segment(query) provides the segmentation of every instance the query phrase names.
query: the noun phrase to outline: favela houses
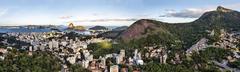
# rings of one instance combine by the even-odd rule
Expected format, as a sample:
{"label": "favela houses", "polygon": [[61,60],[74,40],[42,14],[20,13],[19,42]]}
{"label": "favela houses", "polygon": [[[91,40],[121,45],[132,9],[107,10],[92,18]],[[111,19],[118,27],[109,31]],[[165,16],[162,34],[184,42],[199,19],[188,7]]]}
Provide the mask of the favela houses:
{"label": "favela houses", "polygon": [[240,72],[240,1],[236,0],[153,0],[0,0],[0,72]]}

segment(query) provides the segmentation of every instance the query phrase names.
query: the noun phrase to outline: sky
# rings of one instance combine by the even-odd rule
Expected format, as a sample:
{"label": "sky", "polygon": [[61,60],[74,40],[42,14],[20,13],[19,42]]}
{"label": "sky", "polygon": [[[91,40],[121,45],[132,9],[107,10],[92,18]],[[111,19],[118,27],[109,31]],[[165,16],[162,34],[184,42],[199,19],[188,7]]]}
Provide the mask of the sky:
{"label": "sky", "polygon": [[204,12],[214,10],[219,6],[221,6],[235,10],[240,11],[240,0],[0,0],[0,26],[5,26],[28,25],[67,25],[70,23],[74,23],[75,25],[92,26],[96,25],[109,26],[121,26],[126,25],[128,26],[140,19],[152,19],[161,21],[166,22],[173,23],[190,22],[195,20],[203,14]]}

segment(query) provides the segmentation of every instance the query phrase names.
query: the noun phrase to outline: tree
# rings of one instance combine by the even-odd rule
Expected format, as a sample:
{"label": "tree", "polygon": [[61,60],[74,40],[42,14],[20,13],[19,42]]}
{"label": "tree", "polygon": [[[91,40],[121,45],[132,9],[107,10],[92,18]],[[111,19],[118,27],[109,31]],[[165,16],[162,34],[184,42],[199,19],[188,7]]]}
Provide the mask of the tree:
{"label": "tree", "polygon": [[162,64],[151,62],[149,63],[148,63],[145,65],[141,66],[141,69],[143,69],[143,71],[150,72],[192,72],[194,71],[190,68],[185,67],[187,66],[181,65],[174,65],[166,64]]}
{"label": "tree", "polygon": [[223,61],[221,60],[226,59],[227,56],[231,56],[234,54],[229,50],[221,48],[210,47],[208,48],[204,49],[206,50],[200,51],[201,58],[202,57],[207,60],[212,60]]}
{"label": "tree", "polygon": [[240,60],[238,59],[237,61],[231,62],[227,65],[234,68],[236,68],[240,69]]}
{"label": "tree", "polygon": [[60,60],[51,54],[50,54],[46,52],[33,52],[33,55],[32,56],[27,54],[27,52],[23,52],[15,51],[17,52],[11,51],[6,55],[5,59],[0,61],[0,72],[19,72],[17,71],[24,72],[57,72],[61,70],[61,67]]}
{"label": "tree", "polygon": [[71,64],[69,68],[71,72],[90,72],[90,71],[82,67],[81,65],[77,64],[73,64],[72,66]]}

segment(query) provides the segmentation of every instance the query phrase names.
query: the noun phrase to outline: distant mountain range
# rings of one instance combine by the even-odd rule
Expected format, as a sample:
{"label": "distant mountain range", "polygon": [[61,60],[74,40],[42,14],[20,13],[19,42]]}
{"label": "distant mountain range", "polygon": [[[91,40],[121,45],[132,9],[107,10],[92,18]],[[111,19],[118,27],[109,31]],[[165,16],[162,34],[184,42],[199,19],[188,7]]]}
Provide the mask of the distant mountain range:
{"label": "distant mountain range", "polygon": [[99,37],[103,37],[107,38],[116,39],[119,35],[119,34],[128,28],[128,26],[120,26],[122,27],[117,27],[112,29],[112,30],[98,35]]}
{"label": "distant mountain range", "polygon": [[[22,26],[0,26],[0,33],[13,32],[48,32],[52,31],[52,29],[56,30],[57,29],[61,31],[65,31],[68,27],[63,25],[24,25]],[[100,29],[107,29],[111,30],[115,28],[119,27],[121,26],[83,26],[87,28],[85,29],[91,29],[89,28],[93,29],[97,29],[95,30]]]}
{"label": "distant mountain range", "polygon": [[112,29],[112,31],[122,31],[127,29],[129,27],[127,26],[123,26],[119,27]]}
{"label": "distant mountain range", "polygon": [[103,26],[95,26],[88,29],[91,30],[107,30],[109,29]]}

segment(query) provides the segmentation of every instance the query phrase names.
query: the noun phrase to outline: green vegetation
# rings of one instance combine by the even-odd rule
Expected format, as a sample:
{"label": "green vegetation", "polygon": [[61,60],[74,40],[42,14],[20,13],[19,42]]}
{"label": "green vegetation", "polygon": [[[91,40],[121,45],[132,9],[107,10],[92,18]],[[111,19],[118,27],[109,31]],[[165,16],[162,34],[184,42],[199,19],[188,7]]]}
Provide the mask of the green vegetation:
{"label": "green vegetation", "polygon": [[212,62],[215,61],[221,62],[224,58],[225,60],[227,56],[229,56],[233,55],[230,50],[227,50],[220,48],[209,47],[209,48],[204,49],[206,50],[201,51],[198,53],[194,52],[190,57],[190,59],[185,59],[184,63],[183,64],[190,67],[195,67],[195,69],[197,69],[199,71],[210,71],[208,70],[212,71],[219,70],[218,67],[219,66],[217,66]]}
{"label": "green vegetation", "polygon": [[[191,56],[186,56],[182,58],[183,63],[179,64],[173,64],[169,63],[165,64],[160,64],[156,61],[151,61],[149,62],[145,65],[141,66],[141,69],[148,72],[192,72],[196,71],[203,72],[221,72],[218,67],[212,61],[214,60],[221,61],[221,60],[226,58],[226,56],[232,55],[230,51],[229,50],[225,50],[220,48],[205,48],[207,49],[198,53],[194,52]],[[239,61],[232,63],[231,65],[235,67],[239,67]],[[186,58],[189,57],[190,59]]]}
{"label": "green vegetation", "polygon": [[218,42],[220,40],[220,36],[221,34],[220,29],[214,29],[214,35],[211,36],[210,34],[207,38],[209,39],[208,44],[213,44],[214,42]]}
{"label": "green vegetation", "polygon": [[144,70],[142,71],[151,72],[192,72],[195,70],[187,68],[186,66],[180,65],[174,65],[166,64],[162,64],[151,62],[143,66],[140,67]]}
{"label": "green vegetation", "polygon": [[240,60],[238,59],[237,61],[231,62],[227,65],[234,68],[240,69]]}
{"label": "green vegetation", "polygon": [[204,60],[212,60],[223,61],[221,60],[226,59],[227,56],[233,56],[233,54],[230,50],[222,49],[224,48],[219,48],[209,47],[211,48],[206,48],[206,50],[202,51],[200,51],[200,54],[203,59],[204,57]]}
{"label": "green vegetation", "polygon": [[90,71],[82,67],[81,65],[77,64],[73,64],[72,66],[71,64],[69,68],[71,72],[90,72]]}
{"label": "green vegetation", "polygon": [[29,53],[25,52],[19,52],[14,49],[15,50],[10,51],[10,54],[9,52],[4,60],[0,60],[0,72],[57,72],[61,70],[61,68],[60,61],[55,57],[53,55],[46,52],[33,52],[33,55],[31,56],[27,54]]}
{"label": "green vegetation", "polygon": [[6,48],[7,46],[8,45],[4,45],[1,41],[7,40],[8,43],[13,44],[15,45],[11,45],[16,48],[21,48],[21,46],[27,46],[31,44],[29,43],[28,43],[18,40],[16,40],[16,38],[12,36],[2,37],[0,34],[0,48],[3,47],[1,48]]}
{"label": "green vegetation", "polygon": [[[146,43],[150,41],[142,39],[141,38],[143,38],[147,39],[147,36],[155,35],[155,34],[159,36],[160,38],[160,40],[159,42],[164,45],[166,45],[166,43],[161,43],[161,41],[165,41],[168,43],[167,41],[170,41],[170,43],[173,43],[175,39],[176,40],[181,42],[181,49],[183,49],[185,50],[189,48],[199,40],[202,38],[209,38],[211,43],[219,40],[220,30],[220,29],[224,29],[228,32],[233,31],[240,31],[240,21],[240,13],[236,11],[224,12],[217,10],[215,11],[207,12],[203,14],[200,18],[192,22],[186,23],[166,23],[154,20],[143,19],[136,22],[132,25],[124,32],[120,35],[120,39],[127,40],[132,40],[133,43],[134,42],[144,40]],[[210,33],[207,31],[212,31],[212,30],[216,31],[214,35],[209,37],[208,34]],[[159,39],[155,38],[152,39],[157,39],[154,41],[158,41]],[[139,29],[139,28],[143,28],[144,29]],[[139,40],[137,39],[141,39],[142,40]],[[132,42],[131,41],[127,41],[130,42]]]}
{"label": "green vegetation", "polygon": [[99,58],[98,57],[106,55],[106,54],[117,53],[119,52],[121,48],[120,45],[116,44],[113,44],[109,42],[102,42],[98,43],[92,43],[88,45],[88,49],[91,50],[92,50],[92,54],[93,54],[95,58]]}

